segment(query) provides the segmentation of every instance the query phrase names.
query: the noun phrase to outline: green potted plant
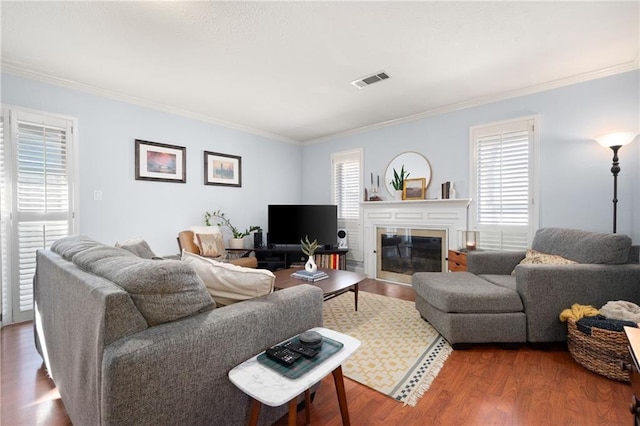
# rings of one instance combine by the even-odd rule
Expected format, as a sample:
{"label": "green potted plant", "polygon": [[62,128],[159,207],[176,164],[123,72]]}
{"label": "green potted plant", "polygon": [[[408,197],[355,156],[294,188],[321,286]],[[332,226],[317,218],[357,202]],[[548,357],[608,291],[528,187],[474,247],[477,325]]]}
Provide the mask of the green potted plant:
{"label": "green potted plant", "polygon": [[394,176],[392,181],[390,182],[396,192],[395,199],[402,199],[402,192],[404,184],[404,180],[408,177],[410,173],[404,169],[404,165],[402,165],[401,170],[399,174],[394,167],[393,172]]}
{"label": "green potted plant", "polygon": [[262,231],[260,226],[253,225],[244,231],[241,231],[233,225],[232,225],[230,221],[220,209],[212,213],[207,211],[205,214],[205,224],[208,226],[212,226],[212,218],[218,219],[216,225],[228,228],[232,232],[232,237],[229,241],[229,248],[234,249],[240,249],[244,248],[244,243],[243,238],[247,236],[252,232],[257,231]]}
{"label": "green potted plant", "polygon": [[317,243],[317,239],[312,242],[308,239],[308,234],[303,241],[301,238],[301,246],[302,250],[305,255],[309,256],[309,258],[305,265],[305,270],[312,273],[317,271],[317,266],[314,259],[314,255],[316,250],[319,246]]}

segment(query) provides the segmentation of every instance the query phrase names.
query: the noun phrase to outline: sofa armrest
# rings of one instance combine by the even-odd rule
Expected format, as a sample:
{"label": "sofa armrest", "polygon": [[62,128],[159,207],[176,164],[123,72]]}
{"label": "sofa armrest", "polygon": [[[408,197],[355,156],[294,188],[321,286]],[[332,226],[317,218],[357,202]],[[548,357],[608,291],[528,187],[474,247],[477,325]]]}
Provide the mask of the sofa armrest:
{"label": "sofa armrest", "polygon": [[571,264],[573,265],[521,265],[516,268],[516,288],[522,300],[527,318],[527,333],[529,342],[566,341],[566,325],[559,320],[559,314],[574,303],[600,308],[607,302],[613,300],[625,300],[640,304],[640,265]]}
{"label": "sofa armrest", "polygon": [[506,252],[508,251],[473,251],[467,253],[467,271],[477,275],[482,274],[490,274],[509,275],[519,263],[519,262],[525,258],[526,252],[522,251]]}
{"label": "sofa armrest", "polygon": [[[144,419],[145,424],[164,424],[169,419],[178,424],[246,424],[250,407],[249,398],[229,381],[227,374],[234,367],[269,347],[298,333],[323,324],[322,315],[323,294],[320,289],[311,285],[301,285],[173,322],[154,327],[115,342],[105,350],[102,372],[103,377],[102,406],[103,424],[128,424],[134,419]],[[269,425],[285,413],[286,407],[280,410],[263,407],[261,419],[269,418]]]}

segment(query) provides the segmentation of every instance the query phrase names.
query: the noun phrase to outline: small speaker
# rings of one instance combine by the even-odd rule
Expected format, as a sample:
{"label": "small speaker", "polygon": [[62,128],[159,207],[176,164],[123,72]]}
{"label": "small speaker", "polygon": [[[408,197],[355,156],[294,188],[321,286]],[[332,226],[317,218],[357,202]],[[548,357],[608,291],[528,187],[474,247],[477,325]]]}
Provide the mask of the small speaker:
{"label": "small speaker", "polygon": [[262,248],[263,246],[263,239],[262,232],[255,232],[254,235],[254,248]]}
{"label": "small speaker", "polygon": [[346,229],[338,229],[337,235],[338,247],[340,249],[347,249],[347,233]]}

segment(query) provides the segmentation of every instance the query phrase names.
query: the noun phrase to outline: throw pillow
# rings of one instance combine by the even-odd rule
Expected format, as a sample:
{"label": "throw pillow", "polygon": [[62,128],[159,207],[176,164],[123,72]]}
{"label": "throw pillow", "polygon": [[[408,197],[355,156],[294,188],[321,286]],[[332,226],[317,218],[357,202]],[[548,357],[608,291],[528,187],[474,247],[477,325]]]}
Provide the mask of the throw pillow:
{"label": "throw pillow", "polygon": [[208,293],[202,281],[189,266],[178,260],[168,260],[160,262],[152,260],[139,258],[124,249],[104,245],[87,249],[73,256],[72,261],[81,269],[107,279],[122,287],[129,295],[149,326],[165,323],[215,308],[215,302]]}
{"label": "throw pillow", "polygon": [[218,250],[220,242],[224,245],[221,234],[195,234],[198,241],[198,245],[200,249],[200,255],[207,257],[217,257],[221,255]]}
{"label": "throw pillow", "polygon": [[271,271],[237,266],[232,264],[220,262],[184,251],[182,255],[182,261],[193,268],[205,284],[210,294],[219,306],[223,306],[272,293],[275,277]]}
{"label": "throw pillow", "polygon": [[192,226],[187,229],[193,232],[193,236],[194,244],[199,248],[202,254],[202,247],[201,247],[197,237],[198,234],[215,234],[220,235],[220,239],[217,242],[217,246],[218,256],[225,257],[226,255],[222,233],[218,226]]}
{"label": "throw pillow", "polygon": [[[528,249],[525,258],[519,263],[520,265],[531,264],[553,264],[557,265],[568,264],[574,264],[579,263],[561,256],[543,253],[532,249]],[[512,275],[515,275],[515,268],[513,272],[512,270]]]}
{"label": "throw pillow", "polygon": [[146,259],[151,259],[156,258],[156,254],[152,251],[150,247],[146,241],[140,238],[128,240],[122,243],[116,242],[115,246],[126,250],[141,258]]}

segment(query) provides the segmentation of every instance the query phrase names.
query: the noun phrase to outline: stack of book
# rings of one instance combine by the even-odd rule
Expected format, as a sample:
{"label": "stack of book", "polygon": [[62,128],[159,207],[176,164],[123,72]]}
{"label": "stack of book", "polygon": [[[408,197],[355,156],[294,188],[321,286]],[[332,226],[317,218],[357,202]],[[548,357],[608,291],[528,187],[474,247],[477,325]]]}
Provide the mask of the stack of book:
{"label": "stack of book", "polygon": [[310,272],[305,271],[307,270],[301,269],[291,274],[292,277],[300,279],[311,282],[322,280],[328,278],[328,274],[322,271]]}
{"label": "stack of book", "polygon": [[441,196],[442,199],[455,199],[456,197],[456,193],[455,189],[453,185],[453,182],[448,181],[441,184],[442,189],[441,190],[442,193]]}

